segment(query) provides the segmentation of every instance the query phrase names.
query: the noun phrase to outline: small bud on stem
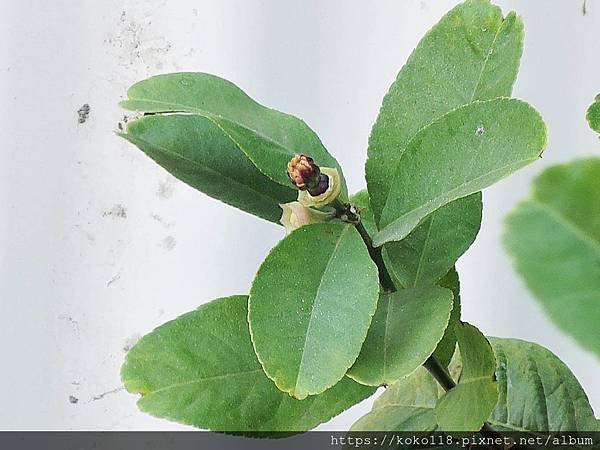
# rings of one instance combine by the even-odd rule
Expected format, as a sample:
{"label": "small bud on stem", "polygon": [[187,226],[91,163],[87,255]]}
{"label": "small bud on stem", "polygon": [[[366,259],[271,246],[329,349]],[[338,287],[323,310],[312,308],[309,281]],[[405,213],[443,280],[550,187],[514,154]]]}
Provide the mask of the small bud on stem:
{"label": "small bud on stem", "polygon": [[337,200],[340,193],[343,182],[337,169],[326,167],[320,168],[311,157],[300,154],[293,157],[287,165],[287,169],[288,177],[292,182],[300,191],[298,195],[298,201],[303,205],[307,207],[321,208],[326,206]]}
{"label": "small bud on stem", "polygon": [[288,164],[287,169],[289,178],[300,190],[309,192],[311,196],[317,196],[326,192],[329,186],[329,178],[326,174],[322,173],[319,167],[312,158],[301,154],[299,155],[295,155]]}

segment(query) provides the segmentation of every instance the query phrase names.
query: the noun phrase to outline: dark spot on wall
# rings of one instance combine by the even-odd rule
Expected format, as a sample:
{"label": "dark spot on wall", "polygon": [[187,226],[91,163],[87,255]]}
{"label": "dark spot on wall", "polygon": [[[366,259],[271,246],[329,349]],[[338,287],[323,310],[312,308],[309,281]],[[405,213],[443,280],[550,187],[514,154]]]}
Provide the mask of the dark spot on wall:
{"label": "dark spot on wall", "polygon": [[90,105],[86,103],[81,106],[77,111],[78,115],[78,124],[82,124],[86,122],[89,116],[90,112]]}
{"label": "dark spot on wall", "polygon": [[127,218],[127,210],[123,205],[119,204],[115,204],[111,209],[102,213],[103,218],[104,217],[111,216],[124,219]]}

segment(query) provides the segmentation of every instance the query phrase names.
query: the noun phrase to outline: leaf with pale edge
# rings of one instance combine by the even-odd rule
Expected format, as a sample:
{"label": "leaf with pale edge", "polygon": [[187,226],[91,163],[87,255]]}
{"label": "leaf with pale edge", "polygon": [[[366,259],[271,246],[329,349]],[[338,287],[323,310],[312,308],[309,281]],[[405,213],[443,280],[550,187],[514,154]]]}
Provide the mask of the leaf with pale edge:
{"label": "leaf with pale edge", "polygon": [[266,373],[280,389],[300,399],[323,392],[339,381],[357,358],[376,309],[379,289],[377,269],[356,229],[352,225],[332,222],[305,226],[296,230],[284,238],[271,252],[260,267],[252,285],[249,302],[249,323],[255,350]]}
{"label": "leaf with pale edge", "polygon": [[279,390],[264,374],[253,350],[246,320],[247,296],[234,296],[216,300],[159,327],[141,339],[129,352],[121,372],[123,383],[129,392],[142,394],[138,404],[141,410],[155,416],[205,429],[234,432],[275,431],[306,431],[329,419],[369,396],[375,391],[345,378],[325,393],[300,401]]}

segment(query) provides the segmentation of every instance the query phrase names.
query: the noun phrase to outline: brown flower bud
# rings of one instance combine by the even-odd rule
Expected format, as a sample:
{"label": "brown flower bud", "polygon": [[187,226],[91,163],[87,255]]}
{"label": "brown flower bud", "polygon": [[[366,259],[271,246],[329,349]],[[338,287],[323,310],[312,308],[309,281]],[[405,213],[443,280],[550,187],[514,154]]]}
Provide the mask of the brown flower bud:
{"label": "brown flower bud", "polygon": [[295,184],[297,188],[303,191],[306,190],[313,196],[317,196],[323,194],[329,188],[329,179],[327,175],[321,173],[319,166],[315,163],[313,159],[305,155],[300,154],[293,157],[288,164],[287,169],[290,180]]}

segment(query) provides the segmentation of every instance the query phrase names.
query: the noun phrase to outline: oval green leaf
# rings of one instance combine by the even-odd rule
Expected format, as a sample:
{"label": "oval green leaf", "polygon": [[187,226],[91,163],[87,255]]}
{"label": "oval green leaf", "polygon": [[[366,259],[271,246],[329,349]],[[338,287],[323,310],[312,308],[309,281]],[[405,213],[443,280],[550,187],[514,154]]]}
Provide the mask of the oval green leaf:
{"label": "oval green leaf", "polygon": [[565,364],[548,350],[536,344],[514,339],[490,338],[497,360],[497,375],[499,394],[498,403],[489,421],[494,428],[503,431],[536,432],[550,431],[555,432],[600,431],[587,397],[580,384]]}
{"label": "oval green leaf", "polygon": [[[504,20],[500,9],[486,0],[469,0],[457,6],[446,15],[424,37],[413,52],[385,97],[378,117],[370,136],[366,169],[367,181],[375,215],[378,223],[393,185],[396,170],[410,142],[420,130],[455,108],[477,101],[510,96],[517,75],[523,44],[523,25],[521,19],[511,12]],[[453,169],[450,165],[445,172],[430,176],[444,176]]]}
{"label": "oval green leaf", "polygon": [[282,212],[278,204],[293,201],[297,195],[297,191],[279,184],[262,174],[239,148],[235,142],[210,120],[201,116],[172,114],[147,116],[128,123],[126,131],[120,135],[137,146],[147,155],[174,176],[192,187],[212,197],[257,216],[273,222],[278,222]]}
{"label": "oval green leaf", "polygon": [[554,322],[565,331],[570,334],[584,347],[600,355],[600,334],[598,330],[600,317],[600,158],[590,158],[548,168],[535,180],[531,199],[521,203],[507,218],[504,239],[505,247],[511,255],[516,269]]}
{"label": "oval green leaf", "polygon": [[187,73],[183,72],[155,76],[134,84],[128,91],[128,99],[119,104],[125,109],[148,113],[160,113],[183,112],[200,115],[209,119],[222,129],[225,134],[236,143],[239,147],[262,173],[283,186],[292,186],[286,174],[287,163],[294,154],[301,153],[312,156],[318,165],[329,167],[336,167],[341,172],[339,164],[326,150],[316,134],[300,119],[260,105],[232,83],[219,77],[204,73]]}
{"label": "oval green leaf", "polygon": [[495,375],[496,361],[490,344],[480,331],[471,325],[465,323],[455,327],[455,331],[462,363],[462,371],[457,385],[440,398],[435,408],[435,413],[439,426],[444,431],[463,432],[474,432],[479,431],[494,409],[498,401],[498,390]]}
{"label": "oval green leaf", "polygon": [[518,100],[501,98],[483,102],[475,102],[450,112],[419,132],[408,146],[394,174],[394,180],[381,215],[380,230],[373,238],[374,245],[378,246],[390,241],[402,240],[429,214],[452,201],[476,192],[498,181],[539,158],[546,144],[546,127],[540,116],[531,106]]}
{"label": "oval green leaf", "polygon": [[600,133],[600,95],[595,97],[595,101],[589,108],[587,112],[586,117],[591,128],[596,132]]}
{"label": "oval green leaf", "polygon": [[391,294],[381,294],[376,312],[358,358],[347,375],[360,383],[373,386],[388,385],[409,375],[422,365],[433,352],[443,336],[448,324],[453,303],[453,295],[450,290],[435,286],[401,289]]}
{"label": "oval green leaf", "polygon": [[379,288],[377,271],[360,236],[352,225],[330,222],[302,227],[291,233],[274,248],[260,267],[252,286],[249,303],[249,321],[252,338],[257,355],[266,373],[280,389],[300,399],[323,392],[341,379],[357,357],[376,309]]}
{"label": "oval green leaf", "polygon": [[321,395],[299,401],[280,391],[264,374],[253,350],[247,323],[247,296],[234,296],[216,300],[159,327],[141,339],[129,352],[121,372],[123,383],[129,392],[142,394],[138,404],[141,410],[155,416],[205,429],[234,432],[273,431],[306,431],[327,420],[371,395],[375,390],[358,384],[346,378]]}

